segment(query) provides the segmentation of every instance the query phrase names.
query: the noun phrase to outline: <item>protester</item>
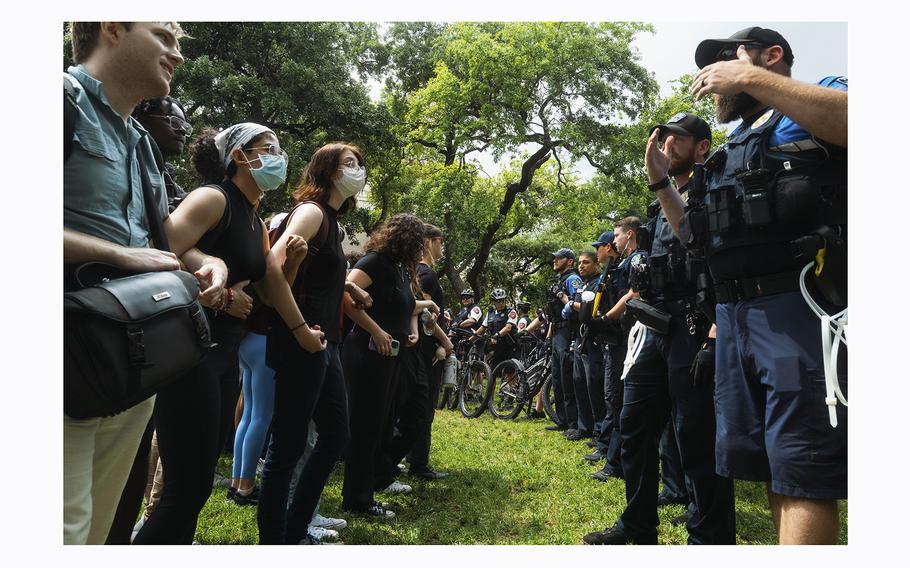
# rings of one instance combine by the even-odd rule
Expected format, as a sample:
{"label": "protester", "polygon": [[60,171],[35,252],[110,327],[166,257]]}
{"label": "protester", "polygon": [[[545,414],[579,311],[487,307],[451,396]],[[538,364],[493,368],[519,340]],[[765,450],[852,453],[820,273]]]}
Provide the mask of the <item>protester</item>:
{"label": "protester", "polygon": [[[72,264],[98,260],[126,270],[141,272],[180,269],[178,259],[201,280],[200,300],[207,303],[221,296],[228,271],[222,261],[189,247],[177,254],[149,248],[149,222],[142,195],[141,170],[157,182],[159,210],[167,237],[172,236],[163,184],[144,130],[129,115],[142,99],[167,95],[173,70],[183,62],[178,42],[183,30],[174,22],[119,23],[115,22],[75,22],[70,24],[75,65],[63,77],[72,89],[78,113],[69,155],[64,164],[64,262]],[[64,415],[64,542],[69,544],[104,543],[141,437],[151,415],[155,397],[150,398],[115,416],[77,420]],[[65,267],[65,277],[72,272]]]}
{"label": "protester", "polygon": [[[268,255],[268,266],[283,270],[293,289],[297,307],[324,339],[319,349],[307,349],[295,340],[296,323],[275,321],[268,333],[266,362],[275,372],[275,403],[270,440],[263,470],[257,519],[260,544],[318,544],[317,540],[308,535],[307,529],[329,474],[349,440],[348,403],[339,351],[343,294],[349,292],[348,302],[371,305],[370,297],[354,284],[345,282],[346,265],[337,218],[354,209],[356,196],[365,186],[366,172],[362,155],[356,147],[341,142],[325,145],[315,152],[294,192],[297,205],[282,222],[284,228]],[[307,444],[308,426],[311,418],[319,432],[315,447],[300,473],[293,501],[288,502],[291,475]],[[288,259],[301,236],[309,244],[309,252],[305,261],[294,267]]]}
{"label": "protester", "polygon": [[425,223],[413,215],[398,214],[374,231],[365,247],[367,254],[359,260],[348,276],[348,281],[370,293],[375,304],[369,310],[348,312],[355,325],[347,339],[343,358],[345,373],[349,381],[351,418],[351,441],[346,454],[342,505],[345,510],[375,518],[386,519],[394,517],[395,513],[373,498],[376,480],[376,464],[383,424],[390,410],[393,377],[397,367],[399,351],[408,340],[411,317],[426,309],[438,315],[438,306],[430,300],[414,300],[409,274],[414,274],[423,251],[425,235]]}
{"label": "protester", "polygon": [[[294,301],[280,266],[265,263],[269,249],[266,229],[256,213],[256,207],[264,192],[274,190],[284,182],[288,161],[274,132],[258,123],[239,123],[217,134],[207,130],[194,146],[194,164],[205,179],[224,178],[219,184],[202,186],[191,192],[170,217],[175,234],[170,243],[176,252],[198,243],[199,249],[224,257],[229,269],[228,289],[217,306],[208,312],[217,346],[211,349],[195,374],[166,388],[160,393],[155,418],[165,482],[160,503],[134,539],[135,544],[191,544],[199,512],[209,497],[216,462],[230,430],[238,394],[239,345],[245,331],[244,321],[253,305],[243,288],[253,282],[260,296],[271,301],[283,320],[298,328],[297,342],[314,351],[323,350],[322,332],[308,328]],[[296,236],[293,259],[299,263],[304,240]],[[250,495],[250,488],[236,491],[238,495]]]}

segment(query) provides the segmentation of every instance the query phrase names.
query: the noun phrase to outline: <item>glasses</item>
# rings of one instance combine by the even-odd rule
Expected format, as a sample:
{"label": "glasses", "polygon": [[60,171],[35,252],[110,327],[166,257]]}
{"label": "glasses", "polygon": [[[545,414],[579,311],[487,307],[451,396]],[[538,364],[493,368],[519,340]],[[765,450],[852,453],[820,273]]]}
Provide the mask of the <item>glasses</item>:
{"label": "glasses", "polygon": [[715,61],[727,61],[736,59],[737,55],[736,54],[739,46],[742,45],[748,50],[749,49],[765,48],[770,47],[764,44],[755,42],[750,42],[748,43],[743,43],[725,47],[720,50],[715,57]]}
{"label": "glasses", "polygon": [[147,116],[158,118],[167,119],[169,125],[174,131],[181,130],[186,133],[187,136],[191,135],[192,131],[192,126],[185,120],[173,115],[149,115]]}
{"label": "glasses", "polygon": [[266,145],[268,146],[255,147],[247,148],[250,150],[263,150],[268,154],[275,156],[282,156],[286,161],[288,157],[286,153],[280,147],[273,144]]}
{"label": "glasses", "polygon": [[356,158],[352,157],[350,157],[341,162],[341,165],[344,167],[354,168],[359,167],[359,163]]}

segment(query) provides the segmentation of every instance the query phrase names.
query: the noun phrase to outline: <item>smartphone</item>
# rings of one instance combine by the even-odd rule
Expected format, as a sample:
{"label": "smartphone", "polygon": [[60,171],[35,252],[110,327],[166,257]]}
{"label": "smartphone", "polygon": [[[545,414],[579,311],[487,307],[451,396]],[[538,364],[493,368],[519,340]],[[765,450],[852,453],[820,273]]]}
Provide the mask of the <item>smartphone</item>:
{"label": "smartphone", "polygon": [[[396,356],[399,354],[400,342],[395,339],[391,339],[391,352],[390,356]],[[371,336],[368,344],[368,348],[373,351],[378,352],[375,344]]]}

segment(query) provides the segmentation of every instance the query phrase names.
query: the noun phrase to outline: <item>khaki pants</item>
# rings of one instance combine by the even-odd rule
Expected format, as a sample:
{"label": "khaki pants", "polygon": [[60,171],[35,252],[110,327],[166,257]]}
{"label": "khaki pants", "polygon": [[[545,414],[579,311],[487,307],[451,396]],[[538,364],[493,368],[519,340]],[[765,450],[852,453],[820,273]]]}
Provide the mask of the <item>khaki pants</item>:
{"label": "khaki pants", "polygon": [[64,490],[63,495],[64,515],[64,544],[104,544],[140,442],[153,410],[155,397],[152,397],[113,417],[76,420],[64,415],[63,419],[64,435]]}
{"label": "khaki pants", "polygon": [[157,504],[160,499],[163,488],[163,471],[158,449],[157,436],[157,432],[154,432],[149,456],[148,471],[148,482],[145,491],[144,497],[146,506],[143,515],[143,519],[147,520],[154,510]]}

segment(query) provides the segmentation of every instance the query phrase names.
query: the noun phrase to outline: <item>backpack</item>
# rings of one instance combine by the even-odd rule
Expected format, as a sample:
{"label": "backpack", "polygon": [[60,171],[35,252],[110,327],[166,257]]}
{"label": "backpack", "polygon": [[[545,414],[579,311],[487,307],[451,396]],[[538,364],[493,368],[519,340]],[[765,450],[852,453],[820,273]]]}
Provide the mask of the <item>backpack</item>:
{"label": "backpack", "polygon": [[[298,271],[298,274],[291,288],[292,293],[299,306],[304,302],[305,296],[304,279],[311,260],[327,241],[329,228],[328,219],[324,207],[319,202],[307,200],[295,205],[277,227],[268,230],[268,235],[270,248],[274,246],[277,241],[283,234],[287,228],[288,223],[296,210],[301,206],[308,203],[316,205],[324,215],[317,235],[308,242],[308,252]],[[246,320],[246,327],[251,332],[263,335],[267,334],[279,316],[273,308],[264,304],[253,289],[248,292],[253,298],[254,304]]]}

